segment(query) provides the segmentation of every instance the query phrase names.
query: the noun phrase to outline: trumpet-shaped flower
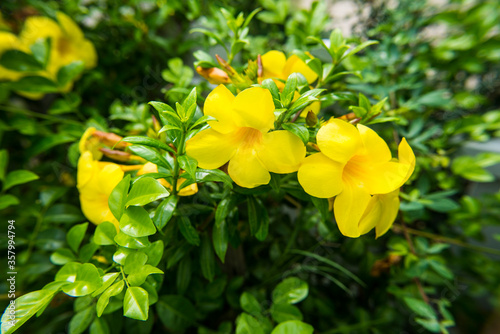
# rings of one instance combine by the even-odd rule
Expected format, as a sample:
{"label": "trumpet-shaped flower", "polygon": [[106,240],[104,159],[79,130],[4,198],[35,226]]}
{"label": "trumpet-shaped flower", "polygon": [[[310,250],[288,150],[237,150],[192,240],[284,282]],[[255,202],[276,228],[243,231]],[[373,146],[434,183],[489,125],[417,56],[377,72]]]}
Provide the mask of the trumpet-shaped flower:
{"label": "trumpet-shaped flower", "polygon": [[92,43],[86,39],[78,26],[70,17],[61,12],[56,12],[57,22],[47,17],[39,16],[34,16],[27,18],[20,36],[20,40],[27,46],[32,45],[40,39],[51,38],[51,46],[49,62],[47,66],[47,76],[52,79],[56,79],[57,72],[62,67],[70,64],[75,61],[83,61],[85,68],[89,69],[96,66],[97,58],[96,52]]}
{"label": "trumpet-shaped flower", "polygon": [[[178,194],[180,196],[189,196],[193,195],[198,192],[198,188],[196,183],[190,185],[179,190],[179,187],[187,180],[183,178],[179,178],[177,182]],[[158,173],[158,167],[155,163],[147,162],[142,168],[138,170],[137,175],[138,176],[150,173]],[[172,185],[164,179],[159,179],[158,181],[169,190],[173,189]]]}
{"label": "trumpet-shaped flower", "polygon": [[269,172],[280,173],[290,173],[296,171],[305,156],[305,147],[298,137],[287,131],[281,130],[269,132],[274,126],[274,106],[271,94],[268,90],[258,87],[253,87],[243,91],[235,97],[225,86],[220,85],[207,96],[203,114],[213,116],[218,121],[208,121],[212,129],[203,130],[187,141],[186,146],[186,153],[197,160],[200,167],[208,169],[218,168],[229,162],[228,173],[235,183],[243,187],[250,188],[269,183],[270,179]]}
{"label": "trumpet-shaped flower", "polygon": [[89,221],[97,225],[106,221],[112,222],[118,229],[118,222],[111,212],[108,203],[108,199],[113,189],[123,178],[124,172],[118,164],[96,161],[90,151],[85,151],[80,157],[78,162],[77,183],[77,187],[80,193],[80,199],[82,211]]}
{"label": "trumpet-shaped flower", "polygon": [[[283,52],[272,50],[262,56],[262,60],[263,74],[262,79],[267,79],[269,78],[286,80],[292,73],[300,73],[307,79],[308,83],[314,82],[317,78],[317,74],[309,68],[305,62],[296,55],[292,55],[287,59]],[[276,84],[281,91],[285,85],[281,81],[275,80]]]}
{"label": "trumpet-shaped flower", "polygon": [[[357,237],[378,224],[370,215],[374,215],[378,211],[369,207],[384,208],[382,215],[391,218],[394,211],[386,208],[386,203],[395,201],[379,195],[392,193],[404,184],[413,172],[415,164],[415,157],[412,150],[404,138],[399,145],[399,161],[393,160],[389,149],[385,141],[369,128],[360,124],[356,126],[338,119],[334,119],[320,129],[317,135],[317,144],[321,151],[306,158],[298,171],[298,180],[308,194],[321,198],[329,198],[337,196],[334,203],[335,217],[340,230],[345,235],[351,237]],[[380,225],[378,236],[384,233],[392,222]],[[385,222],[391,219],[383,218]],[[373,199],[374,195],[379,197]]]}

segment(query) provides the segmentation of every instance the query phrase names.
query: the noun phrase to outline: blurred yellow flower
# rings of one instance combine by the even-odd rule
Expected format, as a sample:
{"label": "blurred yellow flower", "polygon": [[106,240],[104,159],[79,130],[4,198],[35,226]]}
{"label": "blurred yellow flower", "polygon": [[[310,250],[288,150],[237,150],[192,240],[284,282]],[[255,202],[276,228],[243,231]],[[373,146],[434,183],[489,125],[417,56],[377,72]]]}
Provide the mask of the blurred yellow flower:
{"label": "blurred yellow flower", "polygon": [[82,211],[89,221],[97,225],[103,222],[108,221],[114,224],[118,228],[119,223],[110,211],[108,203],[108,199],[113,189],[123,178],[124,172],[119,165],[108,162],[102,162],[95,160],[90,150],[82,153],[78,162],[77,181],[77,187],[80,193],[80,199]]}
{"label": "blurred yellow flower", "polygon": [[[150,173],[158,173],[158,167],[155,163],[147,162],[142,168],[138,170],[137,175],[138,176]],[[196,182],[178,191],[178,196],[189,196],[193,195],[198,192],[198,188]],[[157,179],[161,184],[171,191],[173,188],[171,184],[164,179]],[[178,188],[187,180],[183,178],[179,178],[177,184],[177,188]]]}
{"label": "blurred yellow flower", "polygon": [[[268,79],[268,78],[285,80],[293,73],[300,73],[307,79],[308,83],[314,82],[317,78],[317,74],[301,59],[296,55],[292,55],[287,59],[283,52],[272,50],[262,56],[262,60],[263,74],[262,79]],[[284,85],[280,80],[275,80],[276,83],[280,91],[283,89]]]}
{"label": "blurred yellow flower", "polygon": [[[6,50],[18,50],[26,52],[30,50],[23,45],[17,36],[9,32],[4,31],[0,31],[0,57]],[[21,78],[24,74],[21,72],[10,70],[0,66],[0,81],[16,81]]]}
{"label": "blurred yellow flower", "polygon": [[254,87],[244,90],[235,97],[225,86],[220,85],[207,96],[203,114],[213,116],[218,121],[208,121],[211,128],[200,132],[186,142],[186,153],[196,159],[200,168],[213,169],[218,168],[229,162],[228,173],[235,183],[243,187],[251,188],[270,183],[270,172],[279,173],[290,173],[297,170],[306,153],[305,147],[298,137],[287,131],[281,130],[269,132],[274,126],[274,106],[271,94],[266,88]]}
{"label": "blurred yellow flower", "polygon": [[[371,214],[375,214],[377,210],[369,210],[364,218],[366,209],[370,206],[377,207],[382,203],[391,202],[388,198],[380,197],[373,199],[372,195],[380,195],[392,193],[406,182],[413,172],[415,164],[415,157],[412,150],[404,138],[399,145],[399,161],[394,161],[387,145],[383,139],[371,129],[361,124],[356,126],[338,119],[334,119],[319,129],[317,136],[317,144],[321,151],[306,158],[298,171],[298,180],[308,194],[321,198],[328,198],[337,196],[334,203],[335,217],[340,230],[345,236],[356,237],[367,232],[367,226],[373,226]],[[379,227],[380,235],[388,229],[384,227]]]}
{"label": "blurred yellow flower", "polygon": [[20,39],[23,44],[29,47],[40,39],[51,38],[51,46],[49,62],[47,66],[47,70],[44,74],[48,77],[55,80],[59,69],[75,61],[82,61],[87,70],[96,66],[97,58],[96,52],[92,43],[86,39],[77,24],[68,16],[61,12],[57,12],[56,16],[58,23],[48,17],[38,16],[31,16],[26,19],[23,29],[20,34]]}

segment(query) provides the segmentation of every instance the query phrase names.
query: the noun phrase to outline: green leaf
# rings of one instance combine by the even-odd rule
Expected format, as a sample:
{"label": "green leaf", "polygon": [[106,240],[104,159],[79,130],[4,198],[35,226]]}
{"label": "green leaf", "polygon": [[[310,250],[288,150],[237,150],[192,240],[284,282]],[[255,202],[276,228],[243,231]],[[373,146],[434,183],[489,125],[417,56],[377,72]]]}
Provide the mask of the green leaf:
{"label": "green leaf", "polygon": [[248,217],[250,228],[251,234],[256,236],[258,240],[262,241],[266,238],[268,233],[269,219],[268,214],[266,209],[261,202],[252,196],[248,197]]}
{"label": "green leaf", "polygon": [[47,306],[58,291],[58,289],[48,290],[43,289],[43,290],[34,291],[23,295],[15,300],[15,319],[11,318],[12,314],[9,308],[10,304],[5,310],[1,319],[1,334],[11,334],[24,324],[29,319]]}
{"label": "green leaf", "polygon": [[135,272],[139,270],[144,266],[147,261],[148,257],[147,256],[144,252],[140,251],[136,251],[128,254],[125,260],[124,270],[125,274],[129,274],[133,272]]}
{"label": "green leaf", "polygon": [[19,91],[31,93],[53,93],[58,91],[59,89],[55,82],[51,80],[44,77],[36,76],[26,76],[15,82],[10,83],[10,88],[15,91]]}
{"label": "green leaf", "polygon": [[0,181],[4,181],[7,169],[9,159],[9,155],[7,150],[6,149],[2,149],[1,151],[0,149]]}
{"label": "green leaf", "polygon": [[143,250],[146,254],[148,256],[148,260],[147,263],[153,266],[157,266],[161,260],[162,258],[165,246],[162,240],[157,240],[145,249]]}
{"label": "green leaf", "polygon": [[161,204],[157,208],[153,220],[158,230],[162,230],[167,224],[171,219],[175,211],[179,198],[176,196],[170,196],[163,200]]}
{"label": "green leaf", "polygon": [[3,184],[3,191],[5,191],[16,185],[22,184],[36,180],[39,178],[37,175],[32,172],[25,170],[16,170],[7,174],[7,175]]}
{"label": "green leaf", "polygon": [[101,281],[102,279],[102,286],[91,294],[92,297],[95,297],[101,294],[109,288],[121,274],[122,273],[116,272],[111,272],[113,273],[108,273],[103,276],[102,275]]}
{"label": "green leaf", "polygon": [[196,87],[194,87],[186,98],[183,102],[182,105],[185,111],[186,115],[185,120],[189,123],[193,116],[197,106],[196,101],[197,103],[197,94]]}
{"label": "green leaf", "polygon": [[340,29],[338,28],[337,28],[331,32],[330,37],[330,49],[332,54],[336,54],[340,47],[344,45],[345,41],[345,40]]}
{"label": "green leaf", "polygon": [[164,272],[158,268],[155,267],[148,264],[146,264],[139,268],[138,268],[131,273],[127,278],[128,281],[131,286],[138,286],[143,284],[146,280],[149,275],[154,274],[164,274]]}
{"label": "green leaf", "polygon": [[41,64],[42,68],[45,68],[49,60],[50,56],[51,39],[49,38],[45,38],[47,39],[39,39],[34,43],[30,46],[30,48],[33,54],[33,56],[39,64]]}
{"label": "green leaf", "polygon": [[438,320],[436,319],[428,319],[416,318],[415,321],[429,331],[433,333],[447,333],[442,331],[441,332],[441,327]]}
{"label": "green leaf", "polygon": [[243,310],[248,313],[255,316],[260,315],[262,312],[262,308],[260,304],[256,298],[251,294],[247,292],[244,292],[240,297],[240,305]]}
{"label": "green leaf", "polygon": [[215,275],[215,260],[214,253],[209,237],[205,234],[203,234],[201,240],[200,260],[201,270],[203,275],[208,281],[212,282]]}
{"label": "green leaf", "polygon": [[195,179],[196,176],[196,171],[198,163],[196,159],[193,158],[186,155],[182,155],[177,157],[179,164],[179,166]]}
{"label": "green leaf", "polygon": [[423,317],[426,318],[432,319],[436,319],[436,314],[433,308],[422,300],[410,297],[405,297],[403,299],[407,306],[418,315]]}
{"label": "green leaf", "polygon": [[281,94],[281,102],[282,104],[285,108],[289,106],[293,99],[295,92],[297,88],[298,80],[297,75],[296,73],[292,73],[288,78]]}
{"label": "green leaf", "polygon": [[371,45],[377,44],[380,42],[372,40],[369,40],[355,47],[347,54],[340,59],[340,61],[341,61],[346,58],[352,56],[361,51],[367,47]]}
{"label": "green leaf", "polygon": [[140,287],[129,287],[126,292],[124,297],[123,306],[124,316],[134,319],[144,321],[148,319],[149,303],[149,296],[147,291]]}
{"label": "green leaf", "polygon": [[156,307],[159,318],[165,327],[172,331],[183,331],[195,323],[193,315],[197,313],[196,309],[188,299],[179,295],[165,295],[160,297]]}
{"label": "green leaf", "polygon": [[330,217],[329,204],[328,199],[321,198],[317,198],[312,196],[311,197],[312,202],[315,207],[320,213],[324,221],[325,221]]}
{"label": "green leaf", "polygon": [[308,284],[298,278],[294,277],[289,277],[284,280],[278,284],[272,293],[272,299],[274,303],[279,304],[283,303],[286,304],[294,304],[299,302],[303,300],[307,297],[308,293]]}
{"label": "green leaf", "polygon": [[193,245],[199,246],[200,244],[200,239],[199,235],[197,231],[192,225],[188,217],[184,216],[182,216],[177,220],[179,229],[181,233],[188,242]]}
{"label": "green leaf", "polygon": [[324,89],[312,89],[302,94],[292,105],[289,109],[290,109],[288,113],[292,115],[297,113],[297,112],[301,111],[313,102],[319,100],[318,96],[326,90]]}
{"label": "green leaf", "polygon": [[430,203],[425,203],[424,205],[431,210],[444,213],[456,210],[460,208],[460,205],[454,201],[448,198],[437,198],[439,199],[435,199]]}
{"label": "green leaf", "polygon": [[109,222],[103,222],[97,226],[94,235],[94,237],[93,241],[98,245],[114,245],[115,243],[114,239],[117,234],[117,233],[115,225]]}
{"label": "green leaf", "polygon": [[9,194],[4,194],[6,195],[0,195],[0,210],[2,210],[8,207],[13,205],[17,205],[20,203],[18,198],[14,196]]}
{"label": "green leaf", "polygon": [[56,276],[56,280],[63,280],[68,281],[73,283],[62,287],[62,291],[71,296],[75,297],[79,297],[84,296],[90,294],[99,288],[102,284],[101,278],[97,269],[93,264],[87,263],[82,264],[79,266],[77,266],[76,275],[72,272],[64,279],[57,279],[62,277],[59,274],[66,266],[71,265],[70,269],[75,269],[74,263],[69,263],[62,267]]}
{"label": "green leaf", "polygon": [[99,298],[97,302],[96,307],[97,316],[100,317],[103,313],[105,309],[109,302],[109,299],[113,296],[115,296],[121,293],[125,285],[124,281],[120,280],[105,290]]}
{"label": "green leaf", "polygon": [[233,187],[232,183],[232,179],[225,173],[220,170],[216,169],[217,170],[198,169],[196,173],[196,182],[211,182],[209,181],[218,182],[222,182],[224,183],[232,189]]}
{"label": "green leaf", "polygon": [[272,334],[313,334],[314,330],[314,328],[310,325],[297,320],[289,320],[291,321],[286,321],[281,323],[277,326],[275,327],[271,333]]}
{"label": "green leaf", "polygon": [[159,166],[165,167],[171,171],[172,167],[168,161],[159,153],[153,148],[147,147],[148,146],[137,145],[133,145],[128,147],[129,150],[136,155],[137,155]]}
{"label": "green leaf", "polygon": [[115,218],[119,221],[121,219],[127,198],[128,191],[130,186],[130,182],[131,176],[127,174],[115,187],[108,198],[108,203],[110,210]]}
{"label": "green leaf", "polygon": [[168,151],[172,153],[176,152],[168,145],[167,144],[155,139],[143,136],[130,136],[122,139],[122,141],[138,145],[141,145],[151,147]]}
{"label": "green leaf", "polygon": [[94,319],[95,316],[94,307],[93,305],[87,307],[73,316],[69,323],[69,329],[68,334],[80,334],[84,332],[90,325]]}
{"label": "green leaf", "polygon": [[77,77],[82,73],[85,68],[85,64],[83,61],[77,60],[65,66],[60,68],[57,74],[57,81],[59,85],[59,86],[63,87],[65,86],[72,81],[76,80]]}
{"label": "green leaf", "polygon": [[79,224],[72,227],[68,232],[66,236],[67,241],[71,249],[75,252],[77,252],[80,245],[85,235],[88,225],[88,223],[82,223],[84,224]]}
{"label": "green leaf", "polygon": [[286,123],[281,125],[286,130],[299,137],[304,144],[306,146],[309,141],[309,132],[305,126],[300,124],[292,123]]}
{"label": "green leaf", "polygon": [[282,107],[280,99],[280,93],[278,88],[274,80],[270,79],[265,79],[261,84],[261,86],[268,89],[271,93],[275,107],[276,108],[282,108]]}
{"label": "green leaf", "polygon": [[191,257],[188,255],[183,257],[181,261],[180,261],[177,269],[176,282],[177,291],[181,294],[184,294],[187,290],[189,286],[191,279],[192,272],[191,261]]}
{"label": "green leaf", "polygon": [[150,217],[148,212],[142,207],[136,206],[129,206],[125,211],[122,216],[120,220],[119,226],[121,231],[126,234],[130,236],[135,238],[146,237],[155,233],[156,232],[156,228]]}
{"label": "green leaf", "polygon": [[35,72],[39,71],[43,69],[43,63],[39,62],[33,55],[23,52],[19,50],[8,50],[4,52],[0,58],[0,65],[5,68],[13,71],[24,72]]}
{"label": "green leaf", "polygon": [[143,206],[161,198],[169,196],[169,192],[156,180],[149,177],[138,179],[135,183],[134,183],[127,198],[126,206],[131,206],[138,205]]}
{"label": "green leaf", "polygon": [[215,251],[217,255],[223,264],[225,261],[225,256],[227,251],[228,245],[229,234],[228,225],[225,220],[221,220],[218,224],[216,223],[212,231],[213,246]]}
{"label": "green leaf", "polygon": [[236,323],[236,334],[265,334],[264,330],[258,320],[256,319],[252,316],[247,313],[243,313],[237,318]]}
{"label": "green leaf", "polygon": [[135,249],[139,249],[147,247],[151,244],[150,243],[147,237],[143,237],[135,238],[128,235],[122,232],[120,232],[115,236],[114,241],[119,245],[123,247]]}
{"label": "green leaf", "polygon": [[102,318],[95,318],[91,325],[89,330],[89,334],[110,334],[109,326],[108,325],[106,321]]}
{"label": "green leaf", "polygon": [[60,248],[55,251],[50,257],[51,262],[57,265],[63,265],[69,262],[75,261],[76,259],[74,253],[70,250],[66,248]]}
{"label": "green leaf", "polygon": [[273,320],[279,323],[291,320],[296,320],[301,321],[303,318],[303,316],[299,309],[296,306],[287,304],[272,304],[270,311]]}

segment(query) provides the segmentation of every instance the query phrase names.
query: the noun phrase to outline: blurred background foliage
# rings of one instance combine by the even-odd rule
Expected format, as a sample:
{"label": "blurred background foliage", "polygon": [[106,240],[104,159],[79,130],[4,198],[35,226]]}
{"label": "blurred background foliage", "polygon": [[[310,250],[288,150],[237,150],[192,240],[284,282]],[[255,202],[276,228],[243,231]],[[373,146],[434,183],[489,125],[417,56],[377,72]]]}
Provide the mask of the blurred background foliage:
{"label": "blurred background foliage", "polygon": [[[241,71],[249,60],[274,49],[292,53],[309,52],[325,62],[331,62],[330,56],[318,43],[318,38],[328,43],[331,29],[341,27],[347,42],[380,41],[338,64],[338,73],[349,71],[321,84],[331,92],[321,97],[321,119],[351,113],[350,106],[358,106],[359,91],[375,103],[387,97],[382,114],[372,125],[385,139],[406,137],[417,156],[416,172],[402,190],[401,213],[390,232],[375,241],[373,233],[355,240],[341,236],[324,207],[313,207],[295,187],[277,189],[268,196],[242,191],[238,196],[254,195],[271,216],[269,237],[262,242],[250,237],[244,222],[248,220],[246,204],[238,204],[228,215],[231,243],[225,265],[206,255],[206,248],[189,248],[173,239],[164,249],[168,263],[164,277],[149,281],[159,296],[146,323],[122,317],[121,311],[104,314],[105,327],[98,320],[74,318],[90,301],[59,294],[40,318],[31,320],[20,330],[24,333],[79,333],[89,329],[91,333],[182,332],[217,333],[245,332],[241,323],[256,321],[266,334],[284,319],[304,320],[319,333],[418,333],[422,332],[495,333],[499,331],[500,265],[500,206],[499,177],[500,149],[500,3],[496,1],[436,1],[414,0],[386,1],[321,1],[312,3],[286,0],[232,1],[67,0],[63,1],[3,0],[1,28],[18,34],[26,17],[38,14],[54,18],[60,10],[76,21],[98,52],[97,67],[83,73],[70,92],[45,94],[40,100],[31,100],[15,93],[9,82],[0,82],[0,143],[4,150],[0,156],[0,208],[3,220],[16,219],[17,283],[18,295],[39,289],[52,280],[63,261],[59,250],[67,246],[66,233],[75,224],[84,222],[75,185],[78,141],[88,126],[122,135],[149,134],[154,123],[147,102],[161,99],[172,105],[184,99],[194,86],[200,92],[199,105],[213,87],[196,73],[196,66],[217,66],[216,53]],[[220,183],[207,183],[200,190],[199,197],[182,199],[192,220],[200,219],[227,195]],[[273,291],[279,283],[291,285],[308,297],[282,309],[272,303],[280,294]],[[228,17],[247,16],[259,7],[247,29],[231,29]],[[3,278],[0,286],[1,306],[7,306],[7,284]],[[98,264],[92,249],[79,254]],[[213,276],[208,282],[206,263],[212,263]],[[7,248],[7,235],[1,230],[2,250]],[[289,276],[300,278],[300,282],[286,281]],[[96,227],[90,226],[85,241]]]}

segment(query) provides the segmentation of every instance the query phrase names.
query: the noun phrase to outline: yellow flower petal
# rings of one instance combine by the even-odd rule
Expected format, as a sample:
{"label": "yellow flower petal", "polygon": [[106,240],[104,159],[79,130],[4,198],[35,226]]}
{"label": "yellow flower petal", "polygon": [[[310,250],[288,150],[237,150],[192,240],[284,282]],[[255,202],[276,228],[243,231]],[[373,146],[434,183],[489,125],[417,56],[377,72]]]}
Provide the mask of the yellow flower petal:
{"label": "yellow flower petal", "polygon": [[391,152],[385,141],[374,131],[368,127],[358,123],[357,128],[360,134],[365,150],[365,154],[369,156],[372,162],[385,162],[390,161],[392,157]]}
{"label": "yellow flower petal", "polygon": [[266,89],[259,87],[253,87],[245,90],[238,94],[234,100],[233,105],[233,109],[240,119],[239,126],[253,128],[265,133],[274,127],[274,122],[275,118],[274,113],[274,109],[275,109],[271,93]]}
{"label": "yellow flower petal", "polygon": [[91,136],[97,131],[94,127],[89,127],[84,133],[81,138],[79,142],[79,150],[81,154],[87,151],[91,152],[95,160],[101,160],[103,153],[98,149],[102,146],[99,139]]}
{"label": "yellow flower petal", "polygon": [[403,181],[403,184],[407,181],[413,172],[415,167],[416,159],[413,151],[407,142],[405,138],[403,138],[399,145],[398,150],[398,154],[399,162],[403,164],[405,164],[409,166],[407,173]]}
{"label": "yellow flower petal", "polygon": [[376,228],[376,238],[386,233],[391,226],[395,219],[399,210],[399,189],[387,194],[373,195],[359,223],[360,234],[364,234],[370,231],[371,229]]}
{"label": "yellow flower petal", "polygon": [[89,194],[81,194],[80,199],[82,212],[89,221],[97,225],[103,222],[108,221],[114,224],[118,228],[119,223],[110,211],[107,199],[109,198],[105,196],[89,196]]}
{"label": "yellow flower petal", "polygon": [[116,185],[123,179],[124,173],[122,169],[121,169],[119,165],[112,163],[106,164],[98,174],[97,181],[99,183],[101,192],[109,196]]}
{"label": "yellow flower petal", "polygon": [[285,67],[284,67],[283,71],[285,79],[292,73],[300,73],[307,79],[308,83],[314,82],[318,77],[316,73],[301,59],[296,55],[291,55],[286,61]]}
{"label": "yellow flower petal", "polygon": [[321,108],[321,103],[320,101],[316,101],[312,103],[301,112],[300,117],[306,117],[309,111],[313,112],[314,114],[318,115]]}
{"label": "yellow flower petal", "polygon": [[306,153],[306,149],[303,143],[296,135],[284,130],[279,130],[264,134],[262,138],[262,147],[258,152],[258,156],[261,161],[268,170],[275,173],[289,173],[297,171],[301,162],[305,157]]}
{"label": "yellow flower petal", "polygon": [[[20,38],[23,43],[28,47],[36,42],[40,38],[44,39],[49,37],[53,39],[59,38],[62,34],[60,26],[53,20],[47,17],[41,16],[32,16],[27,18],[24,24],[23,29],[20,34]],[[54,40],[52,40],[52,44],[54,44]]]}
{"label": "yellow flower petal", "polygon": [[262,56],[263,78],[267,79],[268,78],[272,78],[287,79],[283,75],[283,71],[285,67],[286,61],[286,57],[284,53],[276,50],[272,50],[263,55]]}
{"label": "yellow flower petal", "polygon": [[215,169],[220,167],[229,161],[235,153],[237,148],[237,142],[235,142],[233,134],[222,134],[213,129],[208,129],[200,132],[186,142],[186,153],[197,160],[199,167],[209,169]]}
{"label": "yellow flower petal", "polygon": [[380,195],[376,195],[382,208],[381,210],[381,214],[376,226],[376,238],[380,237],[388,231],[392,225],[396,218],[398,213],[400,204],[399,195],[399,189],[396,190],[388,194]]}
{"label": "yellow flower petal", "polygon": [[83,42],[82,40],[80,51],[81,49],[80,56],[81,60],[85,63],[85,68],[88,69],[94,68],[97,64],[97,54],[93,44],[89,41],[88,40],[84,40]]}
{"label": "yellow flower petal", "polygon": [[61,12],[57,12],[56,17],[62,29],[67,36],[71,36],[71,38],[76,39],[82,39],[85,37],[84,36],[81,30],[77,24],[68,16],[65,13]]}
{"label": "yellow flower petal", "polygon": [[93,158],[92,153],[86,150],[80,157],[78,162],[77,183],[77,188],[80,189],[86,186],[91,179],[92,179],[97,167],[97,162]]}
{"label": "yellow flower petal", "polygon": [[236,154],[231,159],[229,163],[228,170],[229,175],[233,181],[241,187],[252,188],[262,185],[268,184],[270,180],[270,174],[258,159],[256,150],[251,147],[246,147],[244,148],[240,148]]}
{"label": "yellow flower petal", "polygon": [[235,98],[233,94],[223,85],[221,84],[212,91],[207,97],[204,108],[204,114],[211,116],[217,119],[217,121],[209,121],[208,124],[216,131],[224,134],[235,131],[237,125],[235,121],[238,117],[233,110],[233,102]]}
{"label": "yellow flower petal", "polygon": [[362,149],[362,141],[358,130],[351,124],[338,119],[333,119],[327,123],[327,124],[320,128],[317,134],[317,143],[322,152],[331,159],[340,162],[345,163]]}
{"label": "yellow flower petal", "polygon": [[298,179],[307,194],[320,198],[329,198],[339,194],[342,190],[342,176],[343,164],[334,161],[330,159],[322,153],[317,153],[306,158],[298,170]]}
{"label": "yellow flower petal", "polygon": [[336,197],[334,204],[334,212],[336,221],[340,231],[343,235],[354,238],[360,236],[360,232],[358,224],[371,199],[370,194],[354,180],[344,177],[343,188],[342,192]]}

